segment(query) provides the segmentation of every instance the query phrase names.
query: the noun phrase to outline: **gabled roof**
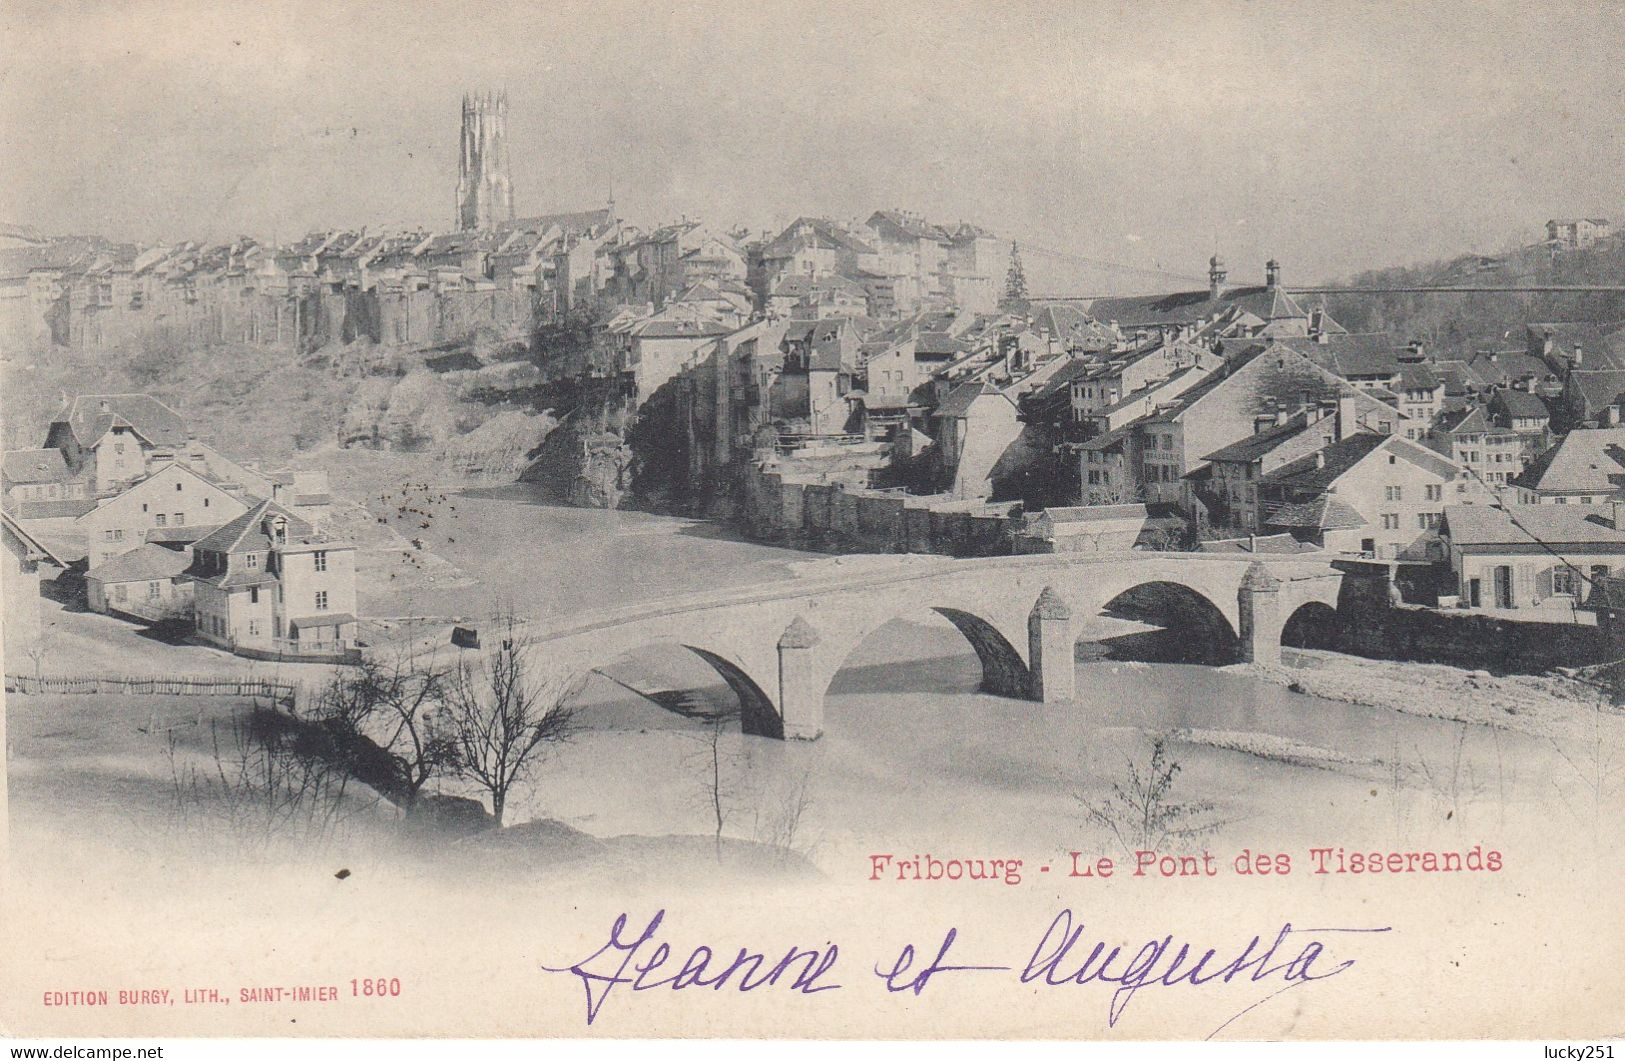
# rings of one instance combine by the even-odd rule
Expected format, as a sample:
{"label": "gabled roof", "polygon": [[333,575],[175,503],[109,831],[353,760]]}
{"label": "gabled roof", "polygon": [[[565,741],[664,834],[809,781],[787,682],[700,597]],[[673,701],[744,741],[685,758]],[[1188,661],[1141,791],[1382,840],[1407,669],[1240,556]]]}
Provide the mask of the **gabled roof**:
{"label": "gabled roof", "polygon": [[67,566],[65,561],[59,557],[58,553],[42,541],[39,536],[22,527],[10,513],[0,509],[0,523],[21,542],[33,554],[35,559],[47,560],[59,567]]}
{"label": "gabled roof", "polygon": [[1581,400],[1584,416],[1592,416],[1604,409],[1619,402],[1621,395],[1625,393],[1625,370],[1574,370],[1568,373],[1566,384],[1574,388]]}
{"label": "gabled roof", "polygon": [[69,472],[61,450],[53,449],[30,449],[5,452],[0,470],[0,475],[8,485],[16,485],[66,482],[69,478]]}
{"label": "gabled roof", "polygon": [[240,516],[223,525],[217,530],[196,542],[193,552],[206,551],[229,553],[268,550],[272,543],[261,527],[261,522],[268,516],[279,515],[286,518],[288,538],[292,540],[311,537],[314,533],[314,526],[272,501],[261,501]]}
{"label": "gabled roof", "polygon": [[941,227],[926,221],[922,218],[898,211],[881,210],[872,214],[867,223],[870,228],[878,228],[877,221],[895,228],[905,236],[937,242],[947,241],[950,237]]}
{"label": "gabled roof", "polygon": [[1306,502],[1281,506],[1264,521],[1267,526],[1325,530],[1342,529],[1357,529],[1366,525],[1367,521],[1357,510],[1335,495],[1323,495]]}
{"label": "gabled roof", "polygon": [[1301,412],[1288,418],[1285,422],[1255,433],[1206,455],[1202,459],[1206,461],[1218,461],[1250,463],[1261,458],[1278,447],[1294,439],[1311,425],[1307,415]]}
{"label": "gabled roof", "polygon": [[1453,545],[1528,545],[1538,543],[1555,546],[1589,543],[1625,544],[1625,530],[1615,529],[1612,522],[1612,507],[1605,505],[1450,505],[1443,508],[1446,531]]}
{"label": "gabled roof", "polygon": [[183,552],[148,543],[144,543],[87,571],[84,577],[106,583],[168,579],[180,574],[188,567],[189,559]]}
{"label": "gabled roof", "polygon": [[1318,338],[1300,337],[1281,337],[1277,341],[1304,355],[1320,366],[1344,378],[1363,377],[1389,377],[1400,372],[1399,353],[1406,345],[1398,334],[1386,332],[1366,333],[1329,333]]}
{"label": "gabled roof", "polygon": [[916,342],[915,351],[916,358],[923,356],[934,358],[946,357],[951,358],[967,352],[971,349],[969,345],[942,332],[934,331],[921,331]]}
{"label": "gabled roof", "polygon": [[1556,493],[1610,493],[1625,486],[1625,428],[1574,429],[1527,468],[1521,479],[1522,485],[1545,492]]}
{"label": "gabled roof", "polygon": [[496,226],[496,231],[503,234],[516,230],[522,230],[543,233],[556,225],[564,234],[578,236],[591,234],[613,223],[613,217],[608,207],[591,210],[532,216],[501,223]]}
{"label": "gabled roof", "polygon": [[[817,371],[840,371],[844,366],[843,332],[848,332],[855,338],[857,334],[855,326],[847,318],[823,318],[811,320],[792,320],[784,332],[781,347],[794,343],[807,343],[810,347],[809,369]],[[855,345],[851,353],[856,354]]]}
{"label": "gabled roof", "polygon": [[874,254],[874,248],[852,235],[839,225],[827,219],[814,217],[801,217],[789,225],[762,250],[763,258],[778,258],[790,256],[797,250],[807,247],[821,247],[842,250],[857,254]]}
{"label": "gabled roof", "polygon": [[1442,382],[1437,374],[1427,364],[1402,364],[1399,373],[1399,384],[1403,389],[1432,391],[1440,387]]}
{"label": "gabled roof", "polygon": [[1358,432],[1333,443],[1315,453],[1291,462],[1263,476],[1259,481],[1261,485],[1280,486],[1299,491],[1323,491],[1392,437],[1369,432]]}
{"label": "gabled roof", "polygon": [[1058,339],[1071,349],[1084,350],[1110,350],[1115,344],[1118,338],[1110,329],[1078,307],[1070,304],[1052,303],[1041,306],[1033,315],[1033,327]]}
{"label": "gabled roof", "polygon": [[116,423],[126,424],[155,446],[178,446],[186,442],[186,429],[184,419],[171,408],[149,394],[83,394],[72,399],[54,418],[53,423],[66,423],[80,447],[93,447]]}
{"label": "gabled roof", "polygon": [[935,415],[945,417],[964,417],[977,400],[987,395],[1002,395],[998,389],[981,381],[964,383],[948,393],[937,408]]}
{"label": "gabled roof", "polygon": [[1143,519],[1148,515],[1145,504],[1135,503],[1105,505],[1051,507],[1044,510],[1040,517],[1047,517],[1053,523],[1094,522],[1128,519]]}
{"label": "gabled roof", "polygon": [[1477,352],[1467,364],[1472,372],[1489,385],[1496,385],[1519,379],[1539,379],[1556,378],[1551,366],[1541,359],[1520,351]]}
{"label": "gabled roof", "polygon": [[1115,322],[1121,327],[1173,325],[1187,325],[1233,312],[1248,313],[1263,321],[1296,318],[1308,319],[1309,314],[1282,289],[1263,286],[1251,286],[1223,290],[1216,299],[1208,290],[1182,292],[1169,295],[1138,296],[1095,300],[1088,312],[1095,320]]}
{"label": "gabled roof", "polygon": [[643,339],[686,338],[705,338],[727,334],[734,330],[716,321],[677,319],[652,319],[632,328],[634,335]]}
{"label": "gabled roof", "polygon": [[1198,551],[1216,553],[1294,554],[1320,551],[1319,547],[1307,542],[1301,542],[1288,533],[1283,532],[1270,535],[1253,535],[1246,538],[1211,540],[1198,543]]}
{"label": "gabled roof", "polygon": [[1547,405],[1539,396],[1527,391],[1511,388],[1497,388],[1491,400],[1505,410],[1505,415],[1513,418],[1532,419],[1549,419],[1550,414]]}
{"label": "gabled roof", "polygon": [[1481,434],[1499,429],[1491,421],[1483,406],[1474,405],[1443,413],[1431,428],[1436,433],[1449,435],[1462,434]]}

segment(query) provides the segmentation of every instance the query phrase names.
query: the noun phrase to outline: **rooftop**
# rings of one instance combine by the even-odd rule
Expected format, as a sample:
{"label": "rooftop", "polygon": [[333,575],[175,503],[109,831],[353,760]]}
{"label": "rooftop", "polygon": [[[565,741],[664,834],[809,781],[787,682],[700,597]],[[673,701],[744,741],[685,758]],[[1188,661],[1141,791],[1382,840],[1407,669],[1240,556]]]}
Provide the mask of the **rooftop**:
{"label": "rooftop", "polygon": [[1615,528],[1612,521],[1612,507],[1607,505],[1534,505],[1448,505],[1443,509],[1446,531],[1453,545],[1526,545],[1538,543],[1554,546],[1567,544],[1598,543],[1625,545],[1625,530]]}
{"label": "rooftop", "polygon": [[87,571],[84,577],[107,583],[169,579],[179,575],[188,567],[189,559],[183,552],[148,543],[144,543]]}

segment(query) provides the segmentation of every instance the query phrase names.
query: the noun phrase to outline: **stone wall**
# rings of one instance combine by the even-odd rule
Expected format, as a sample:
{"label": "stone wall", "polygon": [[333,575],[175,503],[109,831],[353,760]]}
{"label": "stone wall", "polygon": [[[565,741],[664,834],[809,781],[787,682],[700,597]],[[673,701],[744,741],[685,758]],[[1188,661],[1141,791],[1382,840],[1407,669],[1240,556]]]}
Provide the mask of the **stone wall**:
{"label": "stone wall", "polygon": [[990,503],[936,495],[910,495],[899,490],[875,490],[863,485],[867,474],[857,470],[843,477],[805,477],[754,467],[740,489],[741,501],[736,513],[739,525],[754,537],[832,551],[883,553],[917,552],[959,556],[1012,555],[1015,535],[1022,525],[1019,502]]}
{"label": "stone wall", "polygon": [[54,343],[84,350],[120,346],[141,338],[166,343],[240,343],[313,349],[335,342],[366,341],[404,345],[428,345],[461,339],[483,327],[514,335],[527,334],[535,319],[535,307],[528,289],[390,291],[371,290],[278,295],[269,293],[211,291],[192,300],[177,299],[135,304],[73,306],[65,296],[57,310],[60,320],[47,329]]}
{"label": "stone wall", "polygon": [[1338,650],[1375,658],[1448,664],[1500,672],[1541,673],[1559,666],[1586,666],[1614,658],[1608,631],[1596,625],[1515,620],[1468,612],[1456,612],[1395,601],[1382,576],[1350,572],[1345,575],[1334,625],[1334,646]]}

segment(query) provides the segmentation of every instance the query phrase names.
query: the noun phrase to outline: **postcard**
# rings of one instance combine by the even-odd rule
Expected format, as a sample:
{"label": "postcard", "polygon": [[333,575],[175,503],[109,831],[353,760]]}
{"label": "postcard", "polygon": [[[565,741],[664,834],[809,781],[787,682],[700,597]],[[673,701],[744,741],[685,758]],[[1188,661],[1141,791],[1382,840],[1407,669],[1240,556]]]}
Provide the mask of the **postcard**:
{"label": "postcard", "polygon": [[0,1032],[20,1038],[597,1038],[1119,1040],[1533,1039],[1603,1044],[1625,1026],[1625,205],[1618,5],[1234,3],[479,4],[200,0],[64,5],[23,0],[5,5],[0,300],[4,653]]}

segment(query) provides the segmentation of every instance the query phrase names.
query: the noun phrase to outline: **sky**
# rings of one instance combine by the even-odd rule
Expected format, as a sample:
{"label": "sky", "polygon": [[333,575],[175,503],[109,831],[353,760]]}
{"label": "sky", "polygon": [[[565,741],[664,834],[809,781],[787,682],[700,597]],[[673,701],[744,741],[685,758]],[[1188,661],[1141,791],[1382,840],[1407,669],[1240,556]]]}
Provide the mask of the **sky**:
{"label": "sky", "polygon": [[[520,215],[598,207],[612,194],[624,219],[647,226],[687,216],[763,230],[805,214],[852,218],[899,206],[944,222],[971,220],[1019,242],[1037,293],[1102,294],[1181,287],[1175,276],[1202,277],[1216,248],[1229,263],[1232,282],[1258,282],[1271,255],[1295,284],[1533,241],[1546,217],[1625,215],[1625,0],[1608,2],[1182,3],[729,0],[711,3],[297,0],[88,3],[8,0],[0,9],[6,61],[0,80],[0,218],[54,233],[95,233],[144,243],[239,236],[286,240],[327,227],[451,227],[462,92],[506,89],[515,204]],[[1082,258],[1172,274],[1168,277],[1097,267]]]}

